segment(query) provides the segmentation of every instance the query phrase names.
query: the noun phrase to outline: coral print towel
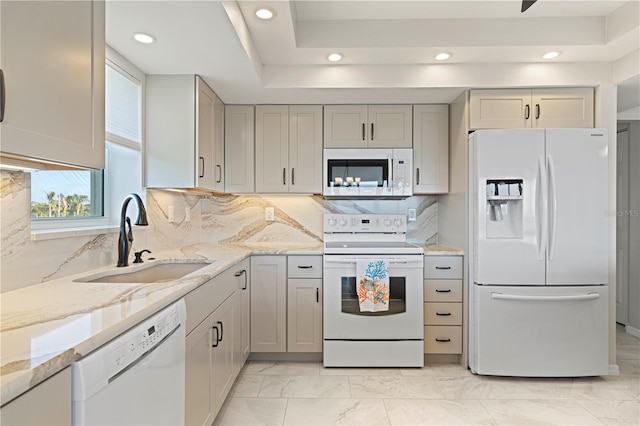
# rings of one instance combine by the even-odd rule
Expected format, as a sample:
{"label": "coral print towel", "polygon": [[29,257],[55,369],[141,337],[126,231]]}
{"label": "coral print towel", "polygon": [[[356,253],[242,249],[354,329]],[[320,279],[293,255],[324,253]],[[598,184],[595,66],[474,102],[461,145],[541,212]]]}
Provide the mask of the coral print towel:
{"label": "coral print towel", "polygon": [[372,260],[357,260],[356,269],[357,276],[356,289],[359,300],[360,312],[369,312],[388,311],[389,307],[389,293],[388,260],[382,259],[376,259]]}

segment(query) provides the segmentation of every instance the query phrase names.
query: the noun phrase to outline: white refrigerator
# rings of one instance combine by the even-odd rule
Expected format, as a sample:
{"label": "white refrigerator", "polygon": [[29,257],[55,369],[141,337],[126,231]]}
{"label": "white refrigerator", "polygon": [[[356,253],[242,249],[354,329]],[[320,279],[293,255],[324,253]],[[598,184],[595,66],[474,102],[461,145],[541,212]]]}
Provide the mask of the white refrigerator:
{"label": "white refrigerator", "polygon": [[469,360],[470,368],[475,374],[540,377],[567,377],[608,375],[608,188],[607,129],[515,129],[510,130],[479,130],[470,135],[469,168],[470,247]]}

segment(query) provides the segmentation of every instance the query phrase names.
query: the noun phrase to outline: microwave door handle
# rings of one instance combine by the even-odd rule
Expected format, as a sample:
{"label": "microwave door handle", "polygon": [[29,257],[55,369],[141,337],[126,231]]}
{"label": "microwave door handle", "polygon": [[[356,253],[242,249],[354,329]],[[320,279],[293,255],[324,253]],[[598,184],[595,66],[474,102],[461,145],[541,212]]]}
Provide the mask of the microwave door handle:
{"label": "microwave door handle", "polygon": [[389,177],[389,179],[387,185],[388,188],[392,188],[393,186],[392,181],[393,183],[394,178],[393,173],[393,160],[392,155],[389,155],[388,158],[388,167],[389,173],[388,171]]}

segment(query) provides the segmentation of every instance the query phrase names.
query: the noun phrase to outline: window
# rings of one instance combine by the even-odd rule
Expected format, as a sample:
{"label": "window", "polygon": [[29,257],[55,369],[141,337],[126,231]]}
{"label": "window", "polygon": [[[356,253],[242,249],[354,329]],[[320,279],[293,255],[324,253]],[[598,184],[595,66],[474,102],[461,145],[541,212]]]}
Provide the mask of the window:
{"label": "window", "polygon": [[119,219],[120,202],[129,192],[140,192],[142,186],[141,165],[142,119],[142,100],[144,84],[144,74],[115,52],[107,48],[105,97],[106,127],[105,171],[39,171],[31,172],[32,189],[31,204],[32,227],[36,229],[49,228],[86,226],[111,223],[116,223]]}

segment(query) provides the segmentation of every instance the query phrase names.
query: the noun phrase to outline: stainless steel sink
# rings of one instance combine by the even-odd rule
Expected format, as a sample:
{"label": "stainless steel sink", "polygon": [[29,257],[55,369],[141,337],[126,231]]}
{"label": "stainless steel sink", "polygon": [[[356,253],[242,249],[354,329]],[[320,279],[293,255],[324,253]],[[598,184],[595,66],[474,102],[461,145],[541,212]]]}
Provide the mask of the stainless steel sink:
{"label": "stainless steel sink", "polygon": [[125,272],[113,274],[111,272],[107,272],[97,275],[92,275],[74,280],[76,282],[111,283],[151,283],[172,281],[183,277],[202,268],[211,264],[213,262],[207,262],[177,263],[160,263],[152,265],[139,267],[134,266],[130,267],[137,269]]}

